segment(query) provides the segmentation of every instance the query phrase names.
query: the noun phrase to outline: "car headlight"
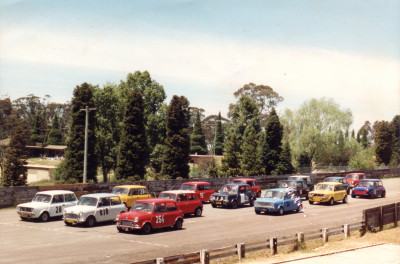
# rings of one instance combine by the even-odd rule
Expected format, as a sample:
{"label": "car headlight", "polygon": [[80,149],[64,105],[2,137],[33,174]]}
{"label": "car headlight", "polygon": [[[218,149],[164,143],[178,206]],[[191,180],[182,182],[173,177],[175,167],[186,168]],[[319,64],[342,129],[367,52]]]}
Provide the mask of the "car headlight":
{"label": "car headlight", "polygon": [[314,194],[310,193],[308,195],[309,198],[313,197],[313,195]]}
{"label": "car headlight", "polygon": [[211,195],[210,200],[215,200],[215,198],[216,197],[212,196]]}
{"label": "car headlight", "polygon": [[135,223],[138,223],[139,221],[138,217],[135,217],[134,220]]}
{"label": "car headlight", "polygon": [[328,197],[325,195],[323,195],[322,198],[325,199]]}
{"label": "car headlight", "polygon": [[119,213],[116,217],[115,221],[119,221],[120,217]]}

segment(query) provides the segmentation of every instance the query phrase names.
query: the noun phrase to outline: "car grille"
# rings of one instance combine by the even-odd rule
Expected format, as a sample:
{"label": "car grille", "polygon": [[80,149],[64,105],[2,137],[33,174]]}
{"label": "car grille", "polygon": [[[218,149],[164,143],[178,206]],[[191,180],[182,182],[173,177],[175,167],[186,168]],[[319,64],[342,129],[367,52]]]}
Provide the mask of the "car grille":
{"label": "car grille", "polygon": [[271,202],[256,202],[256,206],[270,207],[274,207],[274,204]]}
{"label": "car grille", "polygon": [[364,195],[367,193],[364,191],[355,191],[354,193],[357,194]]}
{"label": "car grille", "polygon": [[128,220],[124,219],[120,221],[120,225],[127,226],[132,226],[132,223],[134,223],[130,220]]}
{"label": "car grille", "polygon": [[325,195],[323,194],[314,194],[311,196],[318,197],[323,197]]}
{"label": "car grille", "polygon": [[65,218],[70,219],[78,219],[79,218],[78,214],[67,213],[65,216]]}
{"label": "car grille", "polygon": [[33,210],[33,208],[23,207],[19,207],[19,211],[28,212],[32,212]]}

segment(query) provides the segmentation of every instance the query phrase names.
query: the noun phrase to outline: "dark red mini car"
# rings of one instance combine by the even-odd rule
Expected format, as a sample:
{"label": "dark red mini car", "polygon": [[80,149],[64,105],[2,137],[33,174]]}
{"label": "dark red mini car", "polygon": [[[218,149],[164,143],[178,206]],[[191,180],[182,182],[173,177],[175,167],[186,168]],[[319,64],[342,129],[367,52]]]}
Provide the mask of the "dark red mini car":
{"label": "dark red mini car", "polygon": [[349,184],[350,188],[354,188],[358,184],[360,180],[366,179],[366,177],[364,173],[348,173],[350,174],[346,174],[346,182]]}
{"label": "dark red mini car", "polygon": [[176,190],[171,190],[169,191],[164,191],[160,193],[159,198],[168,199],[174,200],[177,204],[178,208],[180,209],[183,214],[193,214],[198,217],[202,216],[203,204],[198,198],[195,192],[194,191]]}
{"label": "dark red mini car", "polygon": [[157,198],[153,199],[136,200],[129,212],[118,214],[116,220],[116,225],[119,232],[139,230],[146,234],[150,233],[152,229],[171,227],[178,229],[182,229],[183,219],[183,214],[178,208],[176,202],[169,199],[162,199]]}
{"label": "dark red mini car", "polygon": [[261,197],[261,187],[258,185],[257,180],[250,178],[240,178],[232,180],[232,183],[241,184],[247,184],[251,186],[253,191],[256,195],[257,197]]}
{"label": "dark red mini car", "polygon": [[210,196],[215,193],[210,182],[185,182],[180,186],[180,190],[189,190],[194,191],[197,195],[199,200],[203,202],[207,202],[210,200]]}

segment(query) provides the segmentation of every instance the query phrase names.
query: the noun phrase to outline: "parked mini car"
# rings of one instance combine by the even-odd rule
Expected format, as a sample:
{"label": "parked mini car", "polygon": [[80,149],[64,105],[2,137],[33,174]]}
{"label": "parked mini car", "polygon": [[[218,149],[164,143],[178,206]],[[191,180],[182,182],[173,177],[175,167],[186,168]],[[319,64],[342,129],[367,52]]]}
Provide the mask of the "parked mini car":
{"label": "parked mini car", "polygon": [[347,182],[350,186],[350,188],[354,188],[359,182],[360,180],[365,179],[366,179],[366,177],[364,173],[349,173],[348,175],[347,173],[345,177]]}
{"label": "parked mini car", "polygon": [[115,186],[112,191],[112,193],[119,195],[122,201],[126,206],[128,209],[132,207],[133,203],[137,200],[141,199],[145,199],[152,198],[151,195],[147,189],[146,186],[136,185],[123,185],[119,186]]}
{"label": "parked mini car", "polygon": [[332,205],[337,201],[342,201],[343,203],[347,203],[347,193],[343,185],[344,184],[338,183],[327,182],[325,183],[319,183],[315,186],[315,190],[310,192],[309,193],[308,200],[309,198],[309,203],[312,204],[315,202],[324,203],[329,203],[327,204]]}
{"label": "parked mini car", "polygon": [[136,201],[129,212],[119,214],[116,218],[116,225],[119,232],[139,230],[146,234],[150,233],[154,229],[168,227],[173,227],[176,229],[181,229],[183,224],[183,214],[178,208],[176,202],[169,199],[164,199],[157,198],[153,199],[148,199]]}
{"label": "parked mini car", "polygon": [[22,220],[35,219],[39,219],[43,222],[47,221],[52,217],[59,217],[63,215],[64,209],[73,206],[77,205],[78,199],[72,191],[58,190],[54,190],[52,191],[44,191],[36,193],[34,197],[31,202],[27,203],[19,204],[17,207],[17,212]]}
{"label": "parked mini car", "polygon": [[248,205],[253,206],[256,199],[256,196],[252,189],[250,185],[246,184],[226,184],[222,186],[218,193],[211,195],[210,200],[211,203],[214,208],[218,206],[226,207],[230,207],[234,209],[245,204],[250,204]]}
{"label": "parked mini car", "polygon": [[[278,188],[266,190],[263,198],[257,199],[254,203],[255,214],[266,213],[277,213],[278,215],[282,215],[286,212],[296,210],[298,213],[300,209],[298,204],[295,200],[295,197],[301,195],[293,189],[286,188]],[[292,190],[294,190],[295,194],[296,195],[292,196]]]}
{"label": "parked mini car", "polygon": [[125,204],[121,200],[119,196],[115,194],[105,193],[97,193],[95,194],[89,194],[81,196],[79,200],[77,205],[66,209],[64,212],[63,217],[64,223],[69,226],[75,224],[84,224],[90,227],[94,226],[96,223],[100,222],[111,221],[115,220],[116,216],[121,213],[127,211]]}
{"label": "parked mini car", "polygon": [[348,195],[349,195],[351,190],[350,186],[347,182],[345,177],[339,177],[333,176],[335,177],[328,177],[324,178],[323,182],[335,182],[342,183],[344,187],[345,188]]}
{"label": "parked mini car", "polygon": [[300,197],[304,197],[307,198],[310,190],[305,181],[303,180],[286,180],[282,181],[279,187],[282,188],[292,188],[298,191]]}
{"label": "parked mini car", "polygon": [[185,182],[180,186],[180,190],[190,190],[196,192],[197,195],[199,200],[203,202],[208,202],[210,199],[210,197],[213,193],[214,195],[214,190],[212,187],[211,183],[207,182]]}
{"label": "parked mini car", "polygon": [[288,178],[288,180],[304,180],[309,188],[310,191],[314,189],[314,183],[312,181],[310,176],[304,175],[293,175]]}
{"label": "parked mini car", "polygon": [[368,197],[372,199],[379,196],[383,198],[386,196],[386,191],[381,180],[377,179],[368,179],[364,180],[360,180],[357,186],[353,188],[351,196],[354,198],[357,196],[364,197]]}
{"label": "parked mini car", "polygon": [[184,214],[193,214],[198,217],[202,216],[203,206],[202,202],[198,199],[198,198],[195,192],[194,191],[176,190],[171,190],[169,191],[165,191],[161,192],[158,198],[166,199],[170,199],[175,201],[180,211]]}
{"label": "parked mini car", "polygon": [[233,178],[232,183],[241,184],[247,184],[251,186],[253,191],[256,195],[258,197],[262,196],[261,195],[261,187],[258,185],[257,180],[250,178],[237,178],[239,179],[234,179]]}

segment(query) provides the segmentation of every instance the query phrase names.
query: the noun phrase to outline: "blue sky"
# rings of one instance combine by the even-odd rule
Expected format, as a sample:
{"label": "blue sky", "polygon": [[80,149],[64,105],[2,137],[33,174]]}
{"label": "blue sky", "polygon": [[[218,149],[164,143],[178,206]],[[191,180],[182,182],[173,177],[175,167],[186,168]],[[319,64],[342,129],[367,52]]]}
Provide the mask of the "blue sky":
{"label": "blue sky", "polygon": [[75,86],[87,82],[101,86],[107,82],[119,83],[129,72],[148,70],[154,79],[164,86],[169,99],[174,94],[187,96],[192,106],[204,108],[207,114],[227,113],[229,103],[234,103],[233,92],[249,82],[268,85],[286,99],[277,107],[280,112],[286,108],[297,109],[306,99],[326,97],[332,98],[344,109],[348,108],[353,112],[354,128],[358,129],[365,121],[390,120],[400,112],[400,1],[309,0],[297,1],[199,1],[184,0],[165,1],[128,1],[120,0],[106,1],[2,0],[0,4],[0,96],[9,96],[14,99],[33,93],[39,96],[50,95],[56,103],[70,100]]}

